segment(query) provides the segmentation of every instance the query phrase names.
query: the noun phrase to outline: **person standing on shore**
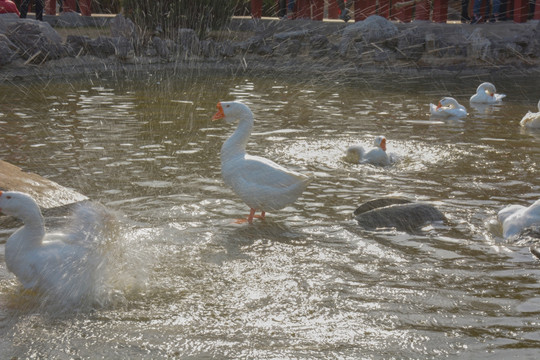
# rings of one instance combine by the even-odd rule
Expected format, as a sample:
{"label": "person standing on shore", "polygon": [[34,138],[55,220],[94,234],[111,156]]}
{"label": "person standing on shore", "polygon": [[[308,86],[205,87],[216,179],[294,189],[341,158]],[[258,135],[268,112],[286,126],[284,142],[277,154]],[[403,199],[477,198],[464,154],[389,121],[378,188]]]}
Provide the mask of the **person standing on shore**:
{"label": "person standing on shore", "polygon": [[[43,21],[44,0],[34,0],[36,20]],[[30,0],[22,0],[21,5],[20,17],[25,19],[28,12]]]}
{"label": "person standing on shore", "polygon": [[20,16],[20,15],[19,11],[15,3],[10,0],[0,0],[0,14],[9,13],[14,13],[18,15],[16,16]]}
{"label": "person standing on shore", "polygon": [[339,8],[340,9],[340,13],[339,18],[347,23],[351,18],[350,14],[349,16],[351,6],[352,6],[354,1],[352,0],[347,0],[349,1],[343,0],[336,0]]}

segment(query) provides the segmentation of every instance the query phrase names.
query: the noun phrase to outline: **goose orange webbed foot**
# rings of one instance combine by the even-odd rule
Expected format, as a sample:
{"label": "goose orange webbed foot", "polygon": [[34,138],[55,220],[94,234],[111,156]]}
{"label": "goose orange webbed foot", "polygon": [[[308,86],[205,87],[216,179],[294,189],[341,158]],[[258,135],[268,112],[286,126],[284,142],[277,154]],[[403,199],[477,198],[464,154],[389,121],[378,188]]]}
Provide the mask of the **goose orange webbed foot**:
{"label": "goose orange webbed foot", "polygon": [[237,224],[242,224],[247,222],[252,225],[254,217],[255,218],[265,220],[265,212],[263,211],[262,210],[261,215],[255,215],[255,209],[251,209],[250,212],[250,213],[247,218],[238,219],[234,222]]}

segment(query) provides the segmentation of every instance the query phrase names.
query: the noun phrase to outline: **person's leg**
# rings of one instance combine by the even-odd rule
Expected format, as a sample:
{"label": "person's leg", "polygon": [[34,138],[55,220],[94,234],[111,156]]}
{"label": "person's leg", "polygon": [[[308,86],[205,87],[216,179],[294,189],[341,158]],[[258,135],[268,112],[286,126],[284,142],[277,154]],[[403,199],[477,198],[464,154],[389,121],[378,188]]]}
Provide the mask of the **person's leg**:
{"label": "person's leg", "polygon": [[461,21],[464,22],[469,21],[470,19],[468,10],[469,4],[469,0],[461,0]]}
{"label": "person's leg", "polygon": [[472,23],[474,24],[479,22],[482,18],[480,15],[482,0],[474,0],[473,11],[473,18],[471,22]]}
{"label": "person's leg", "polygon": [[43,16],[44,0],[35,0],[35,6],[36,20],[42,21],[43,20]]}
{"label": "person's leg", "polygon": [[20,18],[26,18],[29,6],[29,4],[30,0],[22,0],[20,7]]}
{"label": "person's leg", "polygon": [[287,12],[287,0],[279,0],[279,6],[278,17],[281,18],[285,17]]}
{"label": "person's leg", "polygon": [[492,0],[492,17],[494,21],[497,20],[498,20],[500,13],[500,0]]}

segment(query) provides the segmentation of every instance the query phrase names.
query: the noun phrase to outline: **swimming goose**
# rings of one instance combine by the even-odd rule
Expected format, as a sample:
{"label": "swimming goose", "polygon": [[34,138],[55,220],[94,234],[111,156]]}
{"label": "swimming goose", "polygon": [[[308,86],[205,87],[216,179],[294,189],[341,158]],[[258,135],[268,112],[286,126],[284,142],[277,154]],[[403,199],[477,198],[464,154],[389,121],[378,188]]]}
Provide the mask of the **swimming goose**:
{"label": "swimming goose", "polygon": [[437,106],[433,104],[430,104],[430,109],[431,115],[435,117],[448,118],[462,118],[467,116],[467,111],[465,107],[457,102],[458,101],[451,97],[444,97],[439,101]]}
{"label": "swimming goose", "polygon": [[254,119],[252,111],[244,103],[232,101],[234,102],[221,102],[217,104],[218,111],[211,120],[218,120],[224,118],[227,123],[233,123],[238,122],[238,126],[234,133],[226,140],[221,149],[222,176],[225,183],[251,208],[247,220],[251,225],[256,211],[261,211],[260,218],[265,219],[265,212],[279,210],[296,201],[306,188],[310,181],[308,176],[289,170],[263,157],[248,155],[245,148],[254,125]]}
{"label": "swimming goose", "polygon": [[386,138],[383,136],[377,136],[374,140],[374,148],[372,148],[366,152],[362,146],[358,145],[349,147],[346,152],[345,160],[352,163],[368,163],[374,165],[385,166],[391,163],[390,159],[386,152]]}
{"label": "swimming goose", "polygon": [[520,125],[524,127],[531,128],[540,129],[540,102],[539,100],[538,105],[539,112],[534,113],[530,111],[523,117],[520,123]]}
{"label": "swimming goose", "polygon": [[476,94],[472,95],[469,102],[475,103],[492,104],[500,102],[507,95],[503,94],[497,94],[495,86],[491,83],[487,82],[483,82],[485,83],[480,84],[477,89]]}
{"label": "swimming goose", "polygon": [[511,205],[504,208],[498,212],[498,219],[503,227],[503,234],[504,238],[508,238],[517,235],[526,228],[536,224],[540,224],[540,198],[531,205],[532,206],[527,207],[519,205]]}

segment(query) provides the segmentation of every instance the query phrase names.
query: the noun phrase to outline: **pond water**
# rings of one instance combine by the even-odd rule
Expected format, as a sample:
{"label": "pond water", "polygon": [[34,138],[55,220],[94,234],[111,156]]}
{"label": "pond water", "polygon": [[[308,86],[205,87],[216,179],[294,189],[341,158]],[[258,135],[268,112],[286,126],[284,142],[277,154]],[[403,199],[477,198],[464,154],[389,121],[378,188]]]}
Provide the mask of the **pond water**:
{"label": "pond water", "polygon": [[[540,198],[540,131],[521,130],[518,122],[527,111],[537,111],[540,77],[451,77],[443,78],[373,77],[350,79],[278,77],[249,75],[224,76],[191,74],[152,74],[140,80],[92,79],[69,83],[12,84],[0,86],[0,158],[81,192],[115,212],[120,225],[116,240],[130,251],[130,256],[116,256],[117,286],[122,300],[103,308],[56,314],[22,295],[17,279],[6,270],[4,258],[5,232],[0,239],[0,342],[3,358],[242,358],[265,359],[310,358],[536,358],[540,344],[540,264],[525,247],[504,241],[493,217],[507,204],[527,205]],[[210,121],[220,100],[242,100],[252,108],[256,121],[247,152],[265,156],[291,169],[312,174],[315,179],[297,202],[250,225],[233,223],[250,209],[222,183],[219,150],[235,126]],[[399,196],[436,205],[449,218],[448,224],[429,226],[413,235],[389,229],[370,231],[359,229],[351,214],[361,202],[384,196]],[[344,149],[356,143],[369,147],[375,135],[386,135],[388,150],[398,161],[386,168],[343,162]],[[468,108],[466,120],[430,120],[428,104],[450,95]],[[481,81],[495,82],[499,92],[508,94],[502,105],[480,108],[471,108],[468,99]],[[122,281],[130,277],[129,289]]]}

